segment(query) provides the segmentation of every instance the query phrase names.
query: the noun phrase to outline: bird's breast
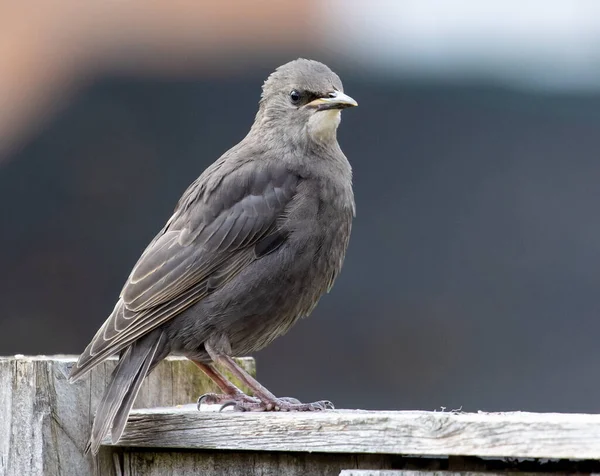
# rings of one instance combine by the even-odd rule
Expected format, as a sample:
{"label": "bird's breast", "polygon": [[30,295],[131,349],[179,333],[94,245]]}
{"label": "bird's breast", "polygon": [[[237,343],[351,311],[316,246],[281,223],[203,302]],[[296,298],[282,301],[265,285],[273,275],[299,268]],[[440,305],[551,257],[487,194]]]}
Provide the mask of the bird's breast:
{"label": "bird's breast", "polygon": [[290,212],[288,225],[291,231],[290,236],[292,248],[301,256],[306,256],[310,258],[310,265],[306,270],[307,277],[310,282],[309,286],[311,293],[322,293],[328,289],[339,272],[344,259],[349,239],[354,211],[354,202],[350,183],[337,180],[325,181],[304,183],[297,197],[297,204]]}
{"label": "bird's breast", "polygon": [[212,296],[208,303],[211,325],[229,337],[234,355],[241,355],[259,350],[289,330],[297,320],[310,314],[323,294],[330,289],[341,269],[348,243],[353,215],[353,199],[347,188],[338,184],[304,180],[300,184],[297,192],[279,225],[286,235],[285,241],[273,251],[260,257]]}

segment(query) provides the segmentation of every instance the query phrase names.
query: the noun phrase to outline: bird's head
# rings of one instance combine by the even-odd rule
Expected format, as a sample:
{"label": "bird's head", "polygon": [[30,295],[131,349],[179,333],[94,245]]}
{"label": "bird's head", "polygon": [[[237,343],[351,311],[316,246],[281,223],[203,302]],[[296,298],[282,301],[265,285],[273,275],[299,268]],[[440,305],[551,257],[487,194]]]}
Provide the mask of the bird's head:
{"label": "bird's head", "polygon": [[285,64],[272,73],[265,82],[255,125],[261,128],[264,133],[266,128],[277,134],[283,134],[302,140],[307,136],[311,140],[322,143],[336,140],[336,131],[340,122],[342,109],[359,105],[354,99],[344,93],[342,83],[339,77],[325,65],[314,60],[299,59]]}

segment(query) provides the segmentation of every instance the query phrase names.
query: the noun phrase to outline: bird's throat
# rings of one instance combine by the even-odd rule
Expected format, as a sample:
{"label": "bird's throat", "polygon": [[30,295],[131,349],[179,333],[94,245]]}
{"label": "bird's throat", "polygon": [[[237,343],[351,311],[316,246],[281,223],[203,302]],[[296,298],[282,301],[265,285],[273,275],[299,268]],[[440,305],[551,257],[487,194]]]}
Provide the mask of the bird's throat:
{"label": "bird's throat", "polygon": [[341,111],[338,109],[331,109],[333,110],[319,111],[312,115],[308,122],[308,132],[312,139],[318,142],[324,142],[336,139],[336,132],[341,120]]}

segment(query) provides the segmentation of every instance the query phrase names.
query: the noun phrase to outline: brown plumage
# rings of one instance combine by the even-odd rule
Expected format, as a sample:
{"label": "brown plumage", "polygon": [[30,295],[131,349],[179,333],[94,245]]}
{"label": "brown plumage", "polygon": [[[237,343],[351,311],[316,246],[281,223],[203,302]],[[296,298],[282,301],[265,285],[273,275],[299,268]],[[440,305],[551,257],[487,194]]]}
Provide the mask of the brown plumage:
{"label": "brown plumage", "polygon": [[[232,402],[239,410],[317,410],[330,406],[328,402],[302,404],[292,399],[278,399],[235,364],[231,357],[248,354],[262,348],[289,329],[297,319],[310,313],[323,293],[330,289],[342,265],[349,238],[354,208],[350,165],[338,145],[336,135],[341,109],[356,105],[355,101],[344,94],[340,78],[322,63],[300,59],[279,67],[266,81],[255,122],[247,136],[207,169],[185,192],[168,222],[146,249],[132,271],[111,314],[87,347],[72,370],[70,378],[74,381],[111,355],[120,354],[120,361],[95,417],[90,444],[94,454],[111,427],[113,442],[120,438],[129,412],[144,377],[169,353],[182,354],[192,360],[216,382],[225,395],[209,395],[208,400],[216,402]],[[221,362],[253,389],[255,397],[245,396],[212,367],[214,361]]]}

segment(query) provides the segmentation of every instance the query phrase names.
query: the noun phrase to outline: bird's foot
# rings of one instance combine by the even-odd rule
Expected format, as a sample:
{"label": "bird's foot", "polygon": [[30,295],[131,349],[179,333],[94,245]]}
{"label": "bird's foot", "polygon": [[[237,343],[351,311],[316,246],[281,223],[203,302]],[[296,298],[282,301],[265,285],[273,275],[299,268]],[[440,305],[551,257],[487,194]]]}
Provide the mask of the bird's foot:
{"label": "bird's foot", "polygon": [[200,396],[197,401],[197,407],[199,411],[201,408],[201,404],[220,404],[223,406],[218,410],[220,411],[229,406],[240,404],[261,404],[260,400],[254,397],[252,397],[240,392],[239,394],[231,395],[225,394],[207,393]]}
{"label": "bird's foot", "polygon": [[311,411],[321,411],[334,409],[334,405],[330,401],[324,400],[311,403],[302,403],[297,399],[289,397],[281,397],[273,400],[265,401],[259,401],[255,399],[257,401],[241,400],[241,401],[232,399],[228,402],[223,403],[221,410],[227,407],[233,407],[233,410],[240,411],[249,411],[262,412],[269,411],[276,412],[298,411],[302,412]]}

